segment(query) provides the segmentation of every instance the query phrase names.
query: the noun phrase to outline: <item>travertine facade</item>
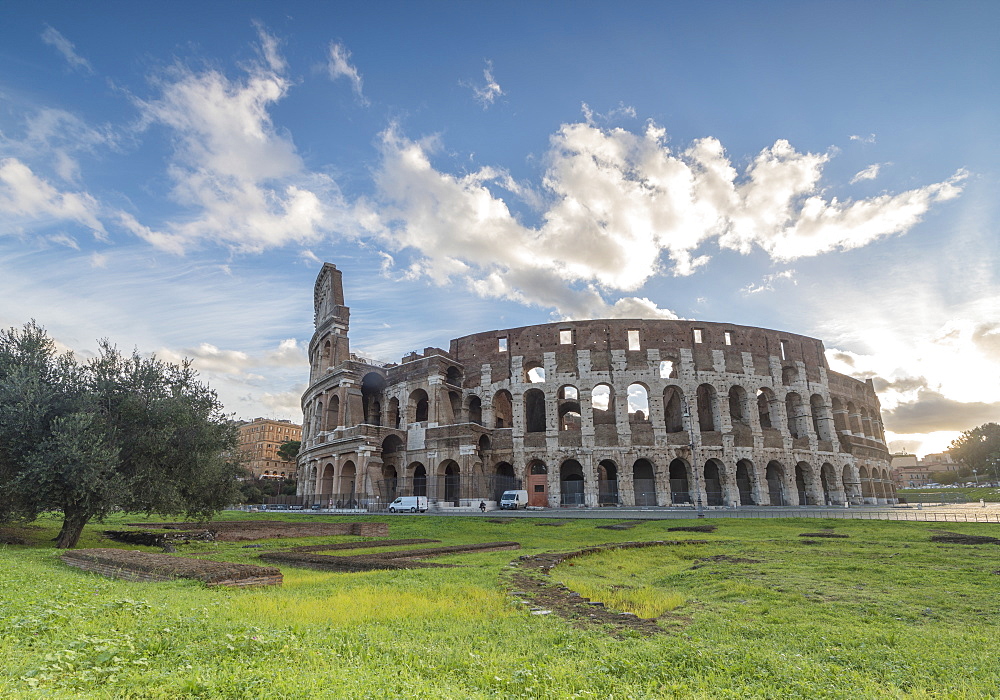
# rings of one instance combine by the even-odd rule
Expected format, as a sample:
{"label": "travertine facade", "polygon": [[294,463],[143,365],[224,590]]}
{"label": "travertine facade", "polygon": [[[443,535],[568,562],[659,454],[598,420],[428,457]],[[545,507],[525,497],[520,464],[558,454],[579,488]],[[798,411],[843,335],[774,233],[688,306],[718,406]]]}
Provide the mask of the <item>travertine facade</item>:
{"label": "travertine facade", "polygon": [[323,506],[377,506],[398,495],[427,495],[444,507],[492,499],[504,488],[526,487],[532,505],[557,507],[615,505],[665,506],[698,503],[709,506],[894,503],[879,404],[872,385],[828,370],[820,340],[782,332],[730,324],[666,320],[598,320],[555,323],[479,333],[452,340],[448,350],[432,348],[405,356],[399,364],[385,365],[351,355],[348,344],[349,310],[344,303],[341,272],[326,263],[315,286],[315,332],[310,344],[311,376],[302,403],[305,417],[299,465],[299,495]]}

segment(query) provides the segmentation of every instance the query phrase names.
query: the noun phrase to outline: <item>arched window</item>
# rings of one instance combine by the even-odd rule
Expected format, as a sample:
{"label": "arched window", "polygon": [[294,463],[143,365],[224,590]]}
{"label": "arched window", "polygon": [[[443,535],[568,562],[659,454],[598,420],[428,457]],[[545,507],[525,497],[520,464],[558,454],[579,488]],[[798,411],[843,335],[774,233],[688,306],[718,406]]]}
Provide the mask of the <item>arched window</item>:
{"label": "arched window", "polygon": [[615,400],[613,388],[607,384],[598,384],[592,391],[592,397],[591,401],[593,417],[593,423],[596,425],[609,424],[613,425],[616,423],[615,416]]}
{"label": "arched window", "polygon": [[446,375],[446,383],[456,386],[461,386],[462,380],[462,371],[457,367],[453,366],[449,366]]}
{"label": "arched window", "polygon": [[411,393],[409,401],[409,411],[415,422],[424,422],[429,420],[429,399],[427,393],[422,389],[417,389]]}
{"label": "arched window", "polygon": [[665,428],[667,433],[679,433],[684,431],[683,413],[684,415],[682,393],[680,388],[675,386],[667,386],[664,391]]}
{"label": "arched window", "polygon": [[525,383],[544,383],[546,380],[545,370],[541,363],[535,361],[527,362],[523,365]]}
{"label": "arched window", "polygon": [[813,427],[814,431],[820,440],[830,441],[832,438],[829,427],[829,422],[822,396],[814,393],[810,398],[810,409]]}
{"label": "arched window", "polygon": [[582,419],[580,411],[579,396],[577,389],[573,386],[567,385],[560,388],[558,394],[558,404],[559,426],[559,431],[579,431],[582,426]]}
{"label": "arched window", "polygon": [[381,425],[381,397],[386,385],[385,379],[381,374],[374,372],[370,372],[363,377],[361,385],[363,410],[364,412],[364,424]]}
{"label": "arched window", "polygon": [[545,432],[546,428],[545,401],[544,393],[538,389],[530,389],[524,393],[525,432]]}
{"label": "arched window", "polygon": [[561,504],[565,506],[572,505],[584,505],[584,488],[585,480],[582,466],[576,460],[570,459],[563,462],[560,468],[560,482]]}
{"label": "arched window", "polygon": [[493,402],[493,407],[495,423],[494,428],[511,428],[513,422],[512,397],[509,391],[505,390],[500,390],[494,395]]}
{"label": "arched window", "polygon": [[714,387],[708,384],[703,384],[698,387],[697,394],[697,401],[699,425],[702,432],[709,432],[717,430],[715,420],[716,410],[715,401],[716,395]]}
{"label": "arched window", "polygon": [[786,396],[785,402],[787,422],[790,435],[794,438],[804,437],[805,435],[801,421],[801,399],[797,393],[793,392],[789,392]]}
{"label": "arched window", "polygon": [[748,423],[748,416],[747,395],[745,389],[739,385],[735,385],[730,388],[728,400],[731,421],[745,424]]}
{"label": "arched window", "polygon": [[397,429],[401,428],[400,427],[399,398],[394,397],[389,400],[388,409],[387,422],[388,426]]}
{"label": "arched window", "polygon": [[659,374],[660,378],[677,378],[678,375],[677,370],[678,362],[674,359],[663,359],[659,365]]}
{"label": "arched window", "polygon": [[334,395],[330,397],[328,411],[326,430],[333,430],[342,425],[340,411],[340,400],[339,396]]}
{"label": "arched window", "polygon": [[649,412],[648,389],[643,384],[637,383],[630,384],[627,389],[628,397],[628,410],[630,422],[649,421]]}
{"label": "arched window", "polygon": [[480,397],[473,395],[469,398],[468,406],[469,416],[469,422],[482,425],[482,403]]}
{"label": "arched window", "polygon": [[762,429],[769,429],[774,427],[770,412],[770,408],[773,395],[768,389],[763,388],[758,390],[757,395],[757,405],[760,424]]}

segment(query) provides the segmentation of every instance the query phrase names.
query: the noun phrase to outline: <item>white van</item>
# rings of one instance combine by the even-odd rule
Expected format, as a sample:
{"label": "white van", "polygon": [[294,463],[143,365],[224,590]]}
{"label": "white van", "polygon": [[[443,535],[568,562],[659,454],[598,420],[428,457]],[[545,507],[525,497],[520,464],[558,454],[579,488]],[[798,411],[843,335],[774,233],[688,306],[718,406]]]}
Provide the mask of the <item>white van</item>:
{"label": "white van", "polygon": [[390,513],[405,512],[426,512],[428,509],[428,501],[426,496],[402,496],[397,498],[390,504],[388,509]]}
{"label": "white van", "polygon": [[526,508],[528,503],[528,494],[526,490],[507,490],[502,495],[500,499],[500,509],[511,509]]}

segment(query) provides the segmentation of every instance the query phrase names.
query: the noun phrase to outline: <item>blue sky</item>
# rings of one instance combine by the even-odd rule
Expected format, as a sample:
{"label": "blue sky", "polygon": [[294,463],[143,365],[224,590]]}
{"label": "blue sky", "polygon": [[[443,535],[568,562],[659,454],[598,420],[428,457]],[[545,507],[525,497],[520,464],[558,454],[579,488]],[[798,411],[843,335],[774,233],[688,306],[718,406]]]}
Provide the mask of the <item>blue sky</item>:
{"label": "blue sky", "polygon": [[322,260],[344,269],[354,351],[385,361],[472,332],[572,317],[682,317],[776,328],[824,339],[832,368],[877,382],[893,448],[926,452],[944,448],[957,432],[1000,417],[1000,299],[997,184],[1000,179],[1000,4],[993,2],[824,2],[488,3],[104,2],[97,4],[10,1],[0,11],[0,326],[36,319],[65,347],[87,357],[100,337],[169,359],[191,358],[233,413],[298,419],[312,319],[311,287]]}

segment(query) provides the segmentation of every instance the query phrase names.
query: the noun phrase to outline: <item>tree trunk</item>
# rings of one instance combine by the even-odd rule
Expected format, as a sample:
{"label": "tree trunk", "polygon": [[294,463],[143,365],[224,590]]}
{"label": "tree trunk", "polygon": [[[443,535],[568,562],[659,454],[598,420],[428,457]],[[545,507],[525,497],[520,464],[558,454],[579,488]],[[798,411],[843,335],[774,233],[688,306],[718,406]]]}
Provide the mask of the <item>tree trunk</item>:
{"label": "tree trunk", "polygon": [[76,546],[81,536],[84,527],[90,519],[90,515],[81,511],[68,509],[64,511],[64,518],[61,530],[56,540],[56,548],[72,548]]}

